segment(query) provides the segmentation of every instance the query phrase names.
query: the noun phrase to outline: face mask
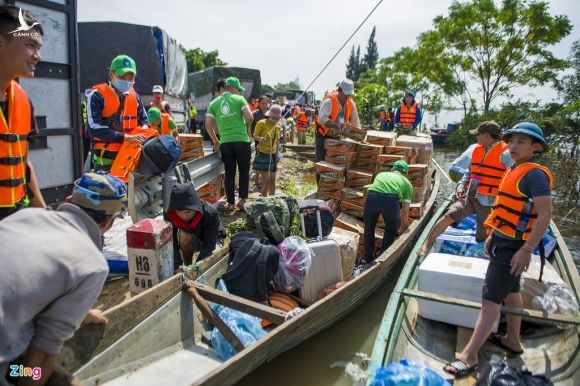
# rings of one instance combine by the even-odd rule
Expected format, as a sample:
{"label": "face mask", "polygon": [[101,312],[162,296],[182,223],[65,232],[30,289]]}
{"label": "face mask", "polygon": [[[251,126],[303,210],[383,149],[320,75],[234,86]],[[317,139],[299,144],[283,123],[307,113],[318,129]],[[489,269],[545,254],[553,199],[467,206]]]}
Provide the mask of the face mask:
{"label": "face mask", "polygon": [[129,91],[134,85],[135,82],[131,81],[127,81],[122,79],[116,78],[114,78],[114,85],[121,93],[125,93]]}
{"label": "face mask", "polygon": [[157,102],[161,101],[161,95],[155,95],[154,97],[156,101],[159,101]]}

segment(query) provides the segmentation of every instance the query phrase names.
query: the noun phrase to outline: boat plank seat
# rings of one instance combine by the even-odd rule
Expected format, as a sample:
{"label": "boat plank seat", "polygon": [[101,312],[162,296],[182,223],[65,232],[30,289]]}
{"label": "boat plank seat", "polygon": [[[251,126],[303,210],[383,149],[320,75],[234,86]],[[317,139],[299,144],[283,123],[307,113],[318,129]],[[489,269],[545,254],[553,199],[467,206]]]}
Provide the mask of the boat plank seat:
{"label": "boat plank seat", "polygon": [[287,313],[281,310],[228,293],[216,289],[209,286],[191,281],[188,281],[184,287],[184,288],[190,295],[190,289],[194,289],[205,299],[212,302],[244,312],[251,315],[266,319],[272,323],[278,325],[284,323]]}
{"label": "boat plank seat", "polygon": [[[474,330],[459,326],[457,327],[456,348],[456,355],[463,350],[463,349],[467,344]],[[468,375],[460,378],[456,378],[453,382],[453,386],[472,386],[476,384],[478,376],[478,372],[473,372]]]}
{"label": "boat plank seat", "polygon": [[[501,312],[507,314],[512,314],[521,316],[536,320],[577,325],[580,325],[580,317],[553,313],[550,314],[535,310],[511,307],[501,306]],[[404,296],[427,300],[445,304],[456,305],[476,309],[481,309],[481,303],[435,294],[423,291],[408,289],[404,289],[402,292]]]}

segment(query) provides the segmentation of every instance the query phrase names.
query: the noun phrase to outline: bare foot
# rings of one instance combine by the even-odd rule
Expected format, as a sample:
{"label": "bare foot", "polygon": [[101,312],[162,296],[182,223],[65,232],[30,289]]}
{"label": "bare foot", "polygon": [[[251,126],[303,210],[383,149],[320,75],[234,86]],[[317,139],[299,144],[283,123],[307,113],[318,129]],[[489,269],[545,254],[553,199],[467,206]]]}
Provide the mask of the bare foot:
{"label": "bare foot", "polygon": [[426,254],[427,250],[428,249],[426,244],[423,244],[419,249],[417,253],[420,256],[424,256]]}

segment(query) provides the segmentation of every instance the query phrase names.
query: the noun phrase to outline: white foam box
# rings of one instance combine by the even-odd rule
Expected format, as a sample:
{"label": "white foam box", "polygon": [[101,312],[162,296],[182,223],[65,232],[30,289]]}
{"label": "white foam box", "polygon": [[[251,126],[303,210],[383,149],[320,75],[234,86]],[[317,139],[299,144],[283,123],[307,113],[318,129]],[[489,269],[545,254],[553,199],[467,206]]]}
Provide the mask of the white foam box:
{"label": "white foam box", "polygon": [[443,234],[457,236],[475,236],[476,234],[476,229],[463,229],[455,228],[451,226],[447,227],[443,233]]}
{"label": "white foam box", "polygon": [[475,236],[470,234],[452,235],[446,234],[444,233],[437,237],[435,244],[435,252],[440,253],[448,253],[454,255],[463,255],[469,246],[476,244],[476,240]]}
{"label": "white foam box", "polygon": [[[489,261],[483,259],[438,253],[430,253],[420,265],[418,275],[418,290],[454,298],[478,302],[482,302],[482,289]],[[474,328],[480,310],[455,305],[451,305],[425,300],[419,300],[419,315],[425,318],[468,328]],[[497,321],[493,329],[497,331]]]}

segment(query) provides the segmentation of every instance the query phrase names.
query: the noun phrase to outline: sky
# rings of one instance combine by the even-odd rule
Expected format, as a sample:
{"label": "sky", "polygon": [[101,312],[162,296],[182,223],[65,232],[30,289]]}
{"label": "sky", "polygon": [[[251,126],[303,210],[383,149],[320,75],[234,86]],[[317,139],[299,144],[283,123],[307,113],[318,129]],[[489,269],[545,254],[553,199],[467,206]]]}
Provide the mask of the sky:
{"label": "sky", "polygon": [[[158,26],[188,49],[199,47],[205,51],[218,50],[222,60],[233,66],[255,68],[261,71],[262,83],[272,85],[298,79],[302,87],[307,86],[377,4],[379,0],[296,0],[292,1],[238,0],[124,0],[78,0],[78,21],[113,21]],[[319,97],[327,90],[333,90],[338,82],[345,77],[346,64],[353,44],[360,47],[363,55],[372,29],[376,25],[376,40],[380,57],[387,57],[402,47],[414,45],[419,34],[431,28],[433,18],[447,13],[452,0],[416,0],[394,1],[384,0],[311,88]],[[549,1],[552,14],[567,15],[574,27],[570,35],[553,48],[558,57],[566,57],[569,53],[572,42],[580,38],[580,0],[555,0]],[[536,89],[519,89],[517,95],[526,98],[547,100],[555,98],[556,94],[550,88]]]}

